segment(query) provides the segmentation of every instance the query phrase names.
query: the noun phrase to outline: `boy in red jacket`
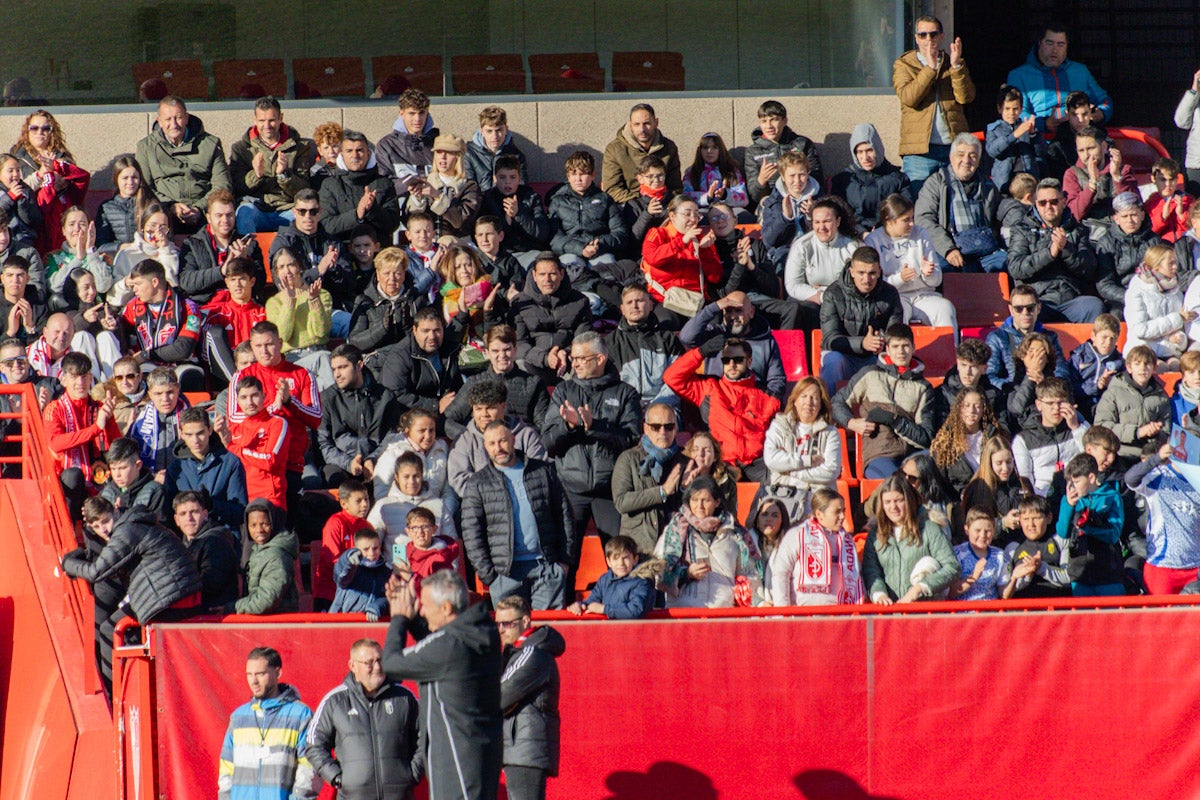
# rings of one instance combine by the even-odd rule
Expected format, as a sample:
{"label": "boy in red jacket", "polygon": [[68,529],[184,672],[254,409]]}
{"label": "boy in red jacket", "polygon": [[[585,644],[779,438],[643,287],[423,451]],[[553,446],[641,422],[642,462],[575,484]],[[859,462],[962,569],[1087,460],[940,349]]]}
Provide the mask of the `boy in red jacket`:
{"label": "boy in red jacket", "polygon": [[[436,519],[432,511],[427,508],[419,506],[410,510],[406,516],[406,537],[402,537],[392,546],[395,569],[402,573],[410,572],[414,590],[419,592],[421,580],[438,571],[446,569],[457,571],[465,579],[465,568],[461,555],[462,551],[460,543],[451,537],[437,533]],[[403,558],[396,552],[403,547]]]}
{"label": "boy in red jacket", "polygon": [[240,343],[249,339],[254,325],[266,319],[265,307],[253,300],[252,293],[255,283],[255,272],[253,263],[247,258],[239,256],[228,260],[223,267],[226,289],[218,291],[201,309],[205,316],[205,334],[203,344],[203,354],[212,369],[228,380],[237,371],[232,350]]}
{"label": "boy in red jacket", "polygon": [[262,382],[252,376],[244,376],[235,383],[236,400],[242,411],[242,421],[230,424],[225,435],[227,449],[241,460],[246,474],[247,493],[250,498],[267,500],[286,512],[288,499],[286,482],[288,423],[283,417],[271,415],[264,403],[264,392]]}
{"label": "boy in red jacket", "polygon": [[323,528],[322,543],[317,562],[313,585],[314,611],[327,611],[335,596],[335,585],[333,575],[334,564],[339,556],[348,549],[355,546],[355,534],[361,530],[374,530],[366,520],[370,507],[370,498],[367,484],[355,478],[347,478],[338,486],[338,501],[342,509],[330,517]]}
{"label": "boy in red jacket", "polygon": [[114,398],[109,394],[103,403],[91,399],[90,394],[93,379],[91,359],[81,353],[69,353],[62,358],[59,380],[65,391],[63,395],[45,406],[43,416],[50,447],[55,459],[55,469],[59,476],[72,520],[82,520],[82,506],[92,484],[92,464],[102,459],[110,443],[121,437],[114,416]]}

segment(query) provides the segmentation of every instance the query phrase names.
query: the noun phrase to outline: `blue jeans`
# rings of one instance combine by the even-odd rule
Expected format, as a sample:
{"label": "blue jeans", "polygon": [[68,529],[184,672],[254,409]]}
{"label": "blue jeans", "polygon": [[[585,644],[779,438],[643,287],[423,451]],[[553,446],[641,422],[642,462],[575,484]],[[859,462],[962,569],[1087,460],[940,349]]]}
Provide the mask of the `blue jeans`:
{"label": "blue jeans", "polygon": [[542,558],[534,560],[517,561],[512,564],[508,575],[498,575],[488,588],[493,605],[501,599],[514,594],[520,594],[530,601],[533,610],[550,610],[561,609],[565,607],[567,572],[563,565],[549,562]]}
{"label": "blue jeans", "polygon": [[885,479],[889,477],[900,468],[902,462],[902,458],[882,457],[877,457],[864,464],[864,471],[863,478],[872,479]]}
{"label": "blue jeans", "polygon": [[337,339],[344,339],[348,337],[352,317],[352,313],[344,310],[333,310],[331,316],[331,324],[330,337]]}
{"label": "blue jeans", "polygon": [[949,164],[950,145],[934,145],[930,144],[928,153],[902,156],[902,171],[911,179],[912,195],[914,199],[919,195],[920,189],[927,178],[939,169]]}
{"label": "blue jeans", "polygon": [[877,357],[873,355],[865,356],[856,356],[834,351],[824,351],[821,355],[820,377],[825,384],[831,397],[836,393],[837,384],[848,381],[856,372],[865,367],[876,363]]}
{"label": "blue jeans", "polygon": [[1090,324],[1101,314],[1107,311],[1105,304],[1100,298],[1088,295],[1082,295],[1060,304],[1053,304],[1043,301],[1043,309],[1041,317],[1043,321],[1055,322],[1064,321],[1072,323],[1081,323]]}
{"label": "blue jeans", "polygon": [[1072,596],[1079,597],[1110,596],[1124,596],[1126,592],[1124,584],[1120,583],[1104,584],[1091,585],[1072,581]]}
{"label": "blue jeans", "polygon": [[266,211],[259,209],[253,200],[248,199],[243,201],[236,211],[236,227],[238,235],[242,236],[259,232],[276,232],[279,228],[294,222],[294,214],[292,210],[280,212]]}

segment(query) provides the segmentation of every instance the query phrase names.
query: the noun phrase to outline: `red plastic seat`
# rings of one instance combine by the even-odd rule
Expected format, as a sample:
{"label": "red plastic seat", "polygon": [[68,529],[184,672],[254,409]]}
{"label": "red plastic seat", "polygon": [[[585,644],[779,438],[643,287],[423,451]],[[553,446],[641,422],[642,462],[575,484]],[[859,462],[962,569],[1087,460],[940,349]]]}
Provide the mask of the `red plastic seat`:
{"label": "red plastic seat", "polygon": [[361,58],[357,57],[297,58],[292,63],[296,99],[310,99],[328,97],[364,97],[365,75]]}
{"label": "red plastic seat", "polygon": [[[1054,332],[1058,335],[1059,341],[1064,354],[1068,358],[1073,350],[1081,344],[1091,338],[1093,329],[1091,324],[1085,323],[1050,323],[1043,327]],[[1127,330],[1126,325],[1122,321],[1117,343],[1117,350],[1122,351],[1126,342]]]}
{"label": "red plastic seat", "polygon": [[820,375],[821,361],[821,348],[822,336],[820,328],[815,328],[812,332],[812,340],[810,353],[811,361],[811,370],[810,374],[816,375]]}
{"label": "red plastic seat", "polygon": [[521,54],[485,54],[483,55],[456,55],[451,57],[451,70],[454,93],[458,95],[475,94],[519,94],[525,92],[525,70]]}
{"label": "red plastic seat", "polygon": [[668,51],[628,51],[613,53],[612,68],[613,91],[625,92],[684,91],[686,82],[682,54]]}
{"label": "red plastic seat", "polygon": [[924,375],[927,379],[932,376],[942,376],[956,365],[956,353],[955,332],[953,328],[945,327],[913,326],[915,354],[925,365]]}
{"label": "red plastic seat", "polygon": [[947,271],[943,273],[942,291],[945,297],[955,306],[959,328],[978,327],[990,328],[1002,324],[1009,314],[1008,302],[1010,287],[1010,279],[1006,273],[960,273]]}
{"label": "red plastic seat", "polygon": [[255,99],[269,95],[281,98],[285,96],[287,91],[287,81],[283,59],[234,59],[213,62],[213,71],[217,99]]}
{"label": "red plastic seat", "polygon": [[585,592],[608,570],[601,538],[597,535],[586,535],[583,539],[579,567],[576,572],[575,591]]}
{"label": "red plastic seat", "polygon": [[188,99],[207,99],[209,95],[209,83],[199,60],[171,60],[139,63],[132,66],[136,94],[146,81],[155,80],[161,81],[165,90],[164,95],[169,94]]}
{"label": "red plastic seat", "polygon": [[440,55],[394,55],[373,57],[371,61],[374,87],[384,96],[393,98],[409,88],[418,89],[432,96],[440,96],[444,94],[444,58]]}
{"label": "red plastic seat", "polygon": [[809,369],[805,332],[797,330],[774,330],[773,334],[779,348],[787,382],[793,383],[810,374]]}
{"label": "red plastic seat", "polygon": [[747,524],[747,518],[755,496],[759,490],[760,484],[752,482],[739,482],[737,485],[737,501],[738,505],[737,514],[738,521],[743,525]]}
{"label": "red plastic seat", "polygon": [[852,465],[853,464],[849,452],[847,430],[843,428],[837,428],[841,443],[841,473],[838,480],[847,483],[849,487],[857,487],[859,483],[859,479]]}
{"label": "red plastic seat", "polygon": [[531,54],[528,58],[533,90],[536,94],[554,93],[603,92],[605,85],[605,72],[601,66],[597,54],[593,53],[567,53]]}
{"label": "red plastic seat", "polygon": [[1168,372],[1163,373],[1158,376],[1163,383],[1166,394],[1170,397],[1174,394],[1177,385],[1182,378],[1182,372]]}

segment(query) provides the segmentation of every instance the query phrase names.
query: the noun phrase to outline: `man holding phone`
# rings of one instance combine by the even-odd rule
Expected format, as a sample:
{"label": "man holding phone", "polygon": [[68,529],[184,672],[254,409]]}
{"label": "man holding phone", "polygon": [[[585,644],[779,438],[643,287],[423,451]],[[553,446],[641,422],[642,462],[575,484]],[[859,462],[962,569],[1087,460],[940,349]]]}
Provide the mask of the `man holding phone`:
{"label": "man holding phone", "polygon": [[236,237],[236,200],[229,189],[218,189],[208,194],[205,215],[207,224],[185,241],[182,248],[178,287],[200,306],[209,302],[218,291],[225,288],[224,266],[229,259],[241,256],[250,260],[254,267],[255,275],[254,300],[264,302],[263,288],[267,282],[262,253],[253,234]]}

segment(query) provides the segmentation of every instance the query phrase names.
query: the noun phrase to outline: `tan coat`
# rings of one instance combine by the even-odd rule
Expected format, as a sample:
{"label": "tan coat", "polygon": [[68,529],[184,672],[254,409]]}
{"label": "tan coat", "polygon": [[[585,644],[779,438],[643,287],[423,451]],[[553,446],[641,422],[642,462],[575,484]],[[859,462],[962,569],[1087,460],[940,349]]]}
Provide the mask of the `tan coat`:
{"label": "tan coat", "polygon": [[965,63],[958,69],[950,69],[948,57],[943,57],[939,70],[923,66],[918,59],[916,50],[909,50],[893,63],[893,85],[901,105],[900,156],[927,154],[935,117],[933,84],[936,80],[941,103],[952,137],[969,130],[962,107],[974,100],[975,88]]}

